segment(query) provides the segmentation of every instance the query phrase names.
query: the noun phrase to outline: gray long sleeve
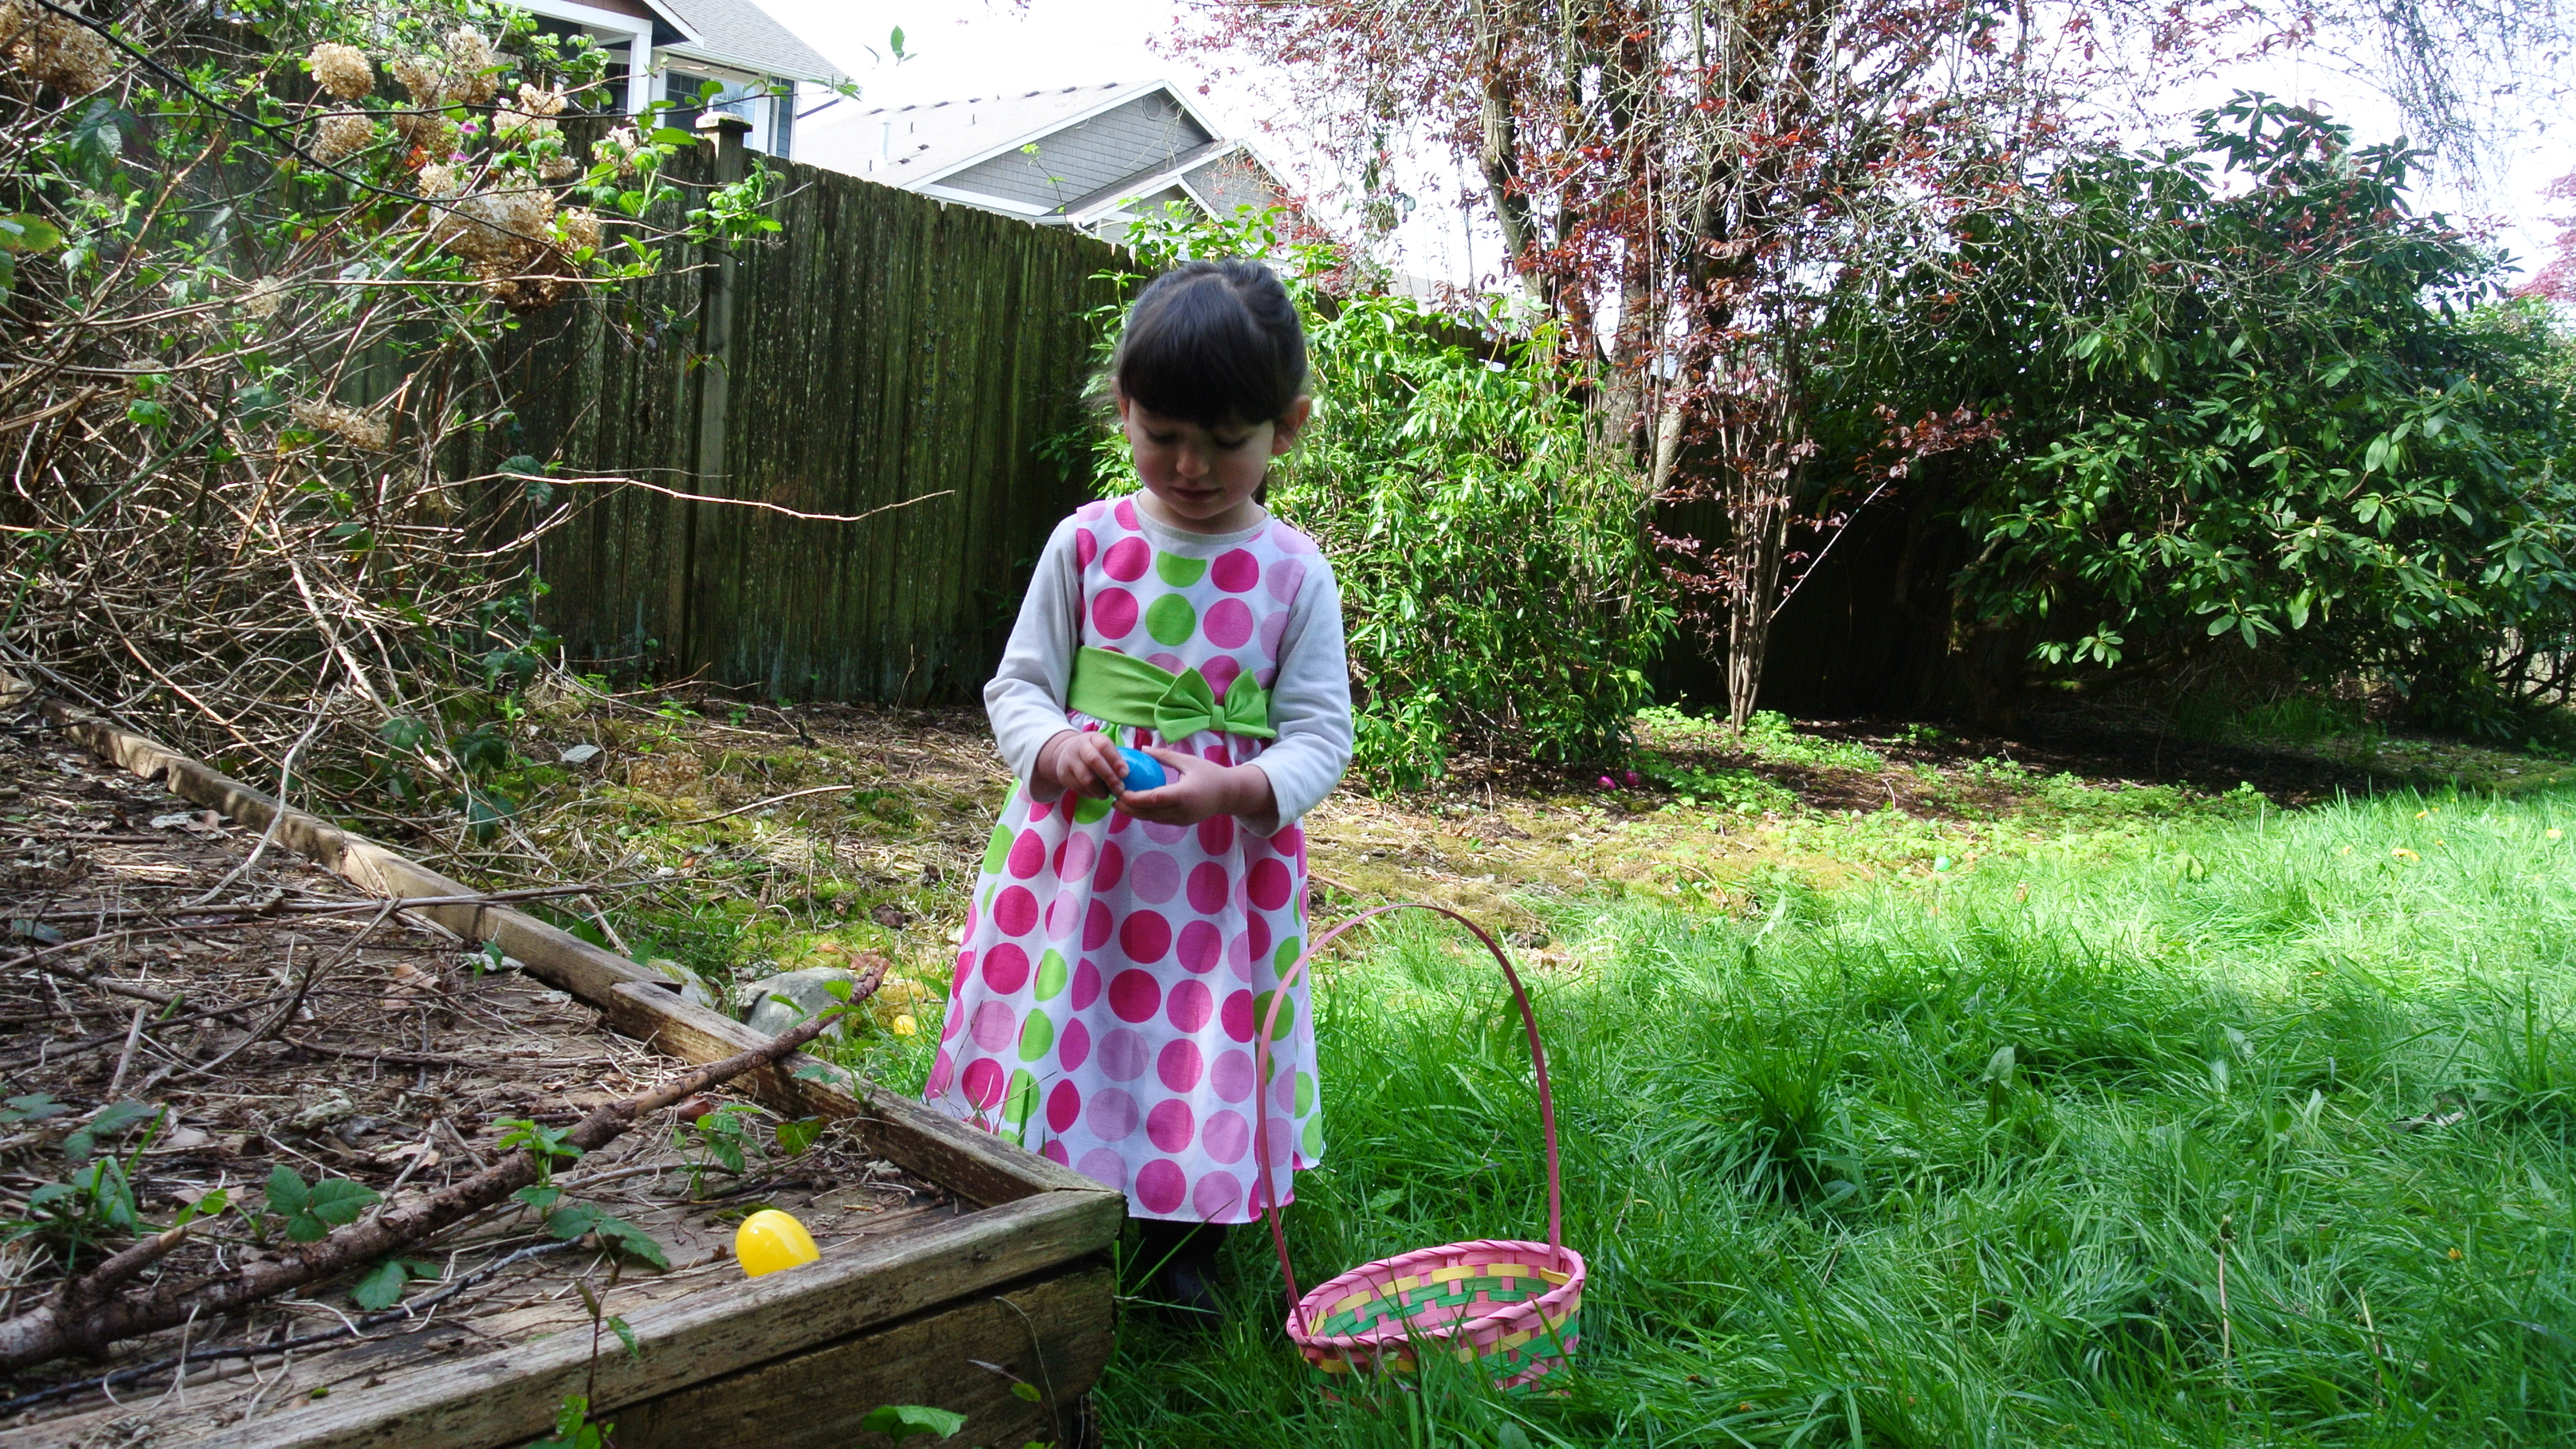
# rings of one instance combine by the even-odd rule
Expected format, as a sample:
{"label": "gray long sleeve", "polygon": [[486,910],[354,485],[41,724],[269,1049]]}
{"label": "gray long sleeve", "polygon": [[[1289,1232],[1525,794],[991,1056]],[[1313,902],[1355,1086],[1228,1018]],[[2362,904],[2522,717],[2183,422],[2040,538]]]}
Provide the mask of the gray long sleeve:
{"label": "gray long sleeve", "polygon": [[[1337,581],[1321,556],[1312,556],[1282,638],[1272,688],[1271,721],[1279,736],[1252,761],[1269,777],[1277,807],[1276,820],[1246,818],[1246,826],[1267,835],[1297,820],[1328,796],[1350,764],[1354,735]],[[1058,526],[1045,546],[998,669],[984,691],[987,712],[1000,754],[1025,787],[1046,742],[1067,727],[1064,703],[1082,634],[1081,570],[1074,549],[1075,522],[1070,517]],[[1148,523],[1160,540],[1183,544],[1206,542]]]}

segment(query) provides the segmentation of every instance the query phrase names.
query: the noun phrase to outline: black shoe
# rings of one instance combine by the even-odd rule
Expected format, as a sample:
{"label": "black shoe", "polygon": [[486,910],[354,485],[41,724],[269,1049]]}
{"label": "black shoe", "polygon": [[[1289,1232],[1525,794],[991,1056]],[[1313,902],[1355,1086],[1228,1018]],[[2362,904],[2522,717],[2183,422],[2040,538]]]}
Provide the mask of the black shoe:
{"label": "black shoe", "polygon": [[1217,1261],[1213,1255],[1176,1258],[1157,1278],[1157,1295],[1178,1321],[1204,1320],[1211,1326],[1222,1314],[1223,1303],[1217,1287]]}

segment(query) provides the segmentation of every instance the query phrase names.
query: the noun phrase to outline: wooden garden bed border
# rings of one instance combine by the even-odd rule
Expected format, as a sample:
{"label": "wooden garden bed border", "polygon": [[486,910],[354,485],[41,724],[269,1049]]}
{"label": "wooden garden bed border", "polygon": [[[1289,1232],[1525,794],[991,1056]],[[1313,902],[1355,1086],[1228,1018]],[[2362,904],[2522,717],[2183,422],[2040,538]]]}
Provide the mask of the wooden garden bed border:
{"label": "wooden garden bed border", "polygon": [[[794,1075],[816,1059],[802,1054],[737,1080],[736,1086],[788,1115],[857,1119],[869,1152],[978,1205],[979,1210],[873,1244],[852,1245],[809,1267],[700,1293],[638,1313],[631,1322],[644,1355],[600,1354],[595,1403],[606,1412],[792,1355],[1107,1249],[1124,1219],[1124,1196],[1047,1159],[863,1080],[853,1089]],[[202,1443],[204,1449],[286,1449],[290,1446],[482,1445],[550,1424],[556,1404],[582,1387],[591,1365],[589,1334],[568,1334],[409,1374],[394,1399],[355,1393],[347,1403],[241,1425]],[[0,703],[36,703],[47,719],[98,756],[260,832],[276,821],[276,841],[367,890],[389,898],[470,896],[478,893],[374,841],[289,806],[204,764],[44,693],[0,670]],[[723,1014],[684,1000],[666,979],[514,908],[495,903],[419,907],[421,913],[470,941],[495,943],[536,978],[600,1009],[615,1030],[693,1064],[719,1060],[765,1040]]]}

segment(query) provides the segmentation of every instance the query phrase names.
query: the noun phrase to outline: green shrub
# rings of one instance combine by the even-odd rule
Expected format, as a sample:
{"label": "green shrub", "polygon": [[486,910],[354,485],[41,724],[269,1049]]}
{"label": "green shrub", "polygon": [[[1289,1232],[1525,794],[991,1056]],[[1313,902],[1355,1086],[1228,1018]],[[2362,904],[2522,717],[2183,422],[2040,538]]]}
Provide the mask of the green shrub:
{"label": "green shrub", "polygon": [[[1487,348],[1474,322],[1439,315],[1404,297],[1328,293],[1338,261],[1327,247],[1283,244],[1273,216],[1246,213],[1234,223],[1156,221],[1139,230],[1136,253],[1149,274],[1192,257],[1261,255],[1279,269],[1307,324],[1316,416],[1299,449],[1274,468],[1270,507],[1321,545],[1341,581],[1358,720],[1357,769],[1377,782],[1412,788],[1441,773],[1452,750],[1467,746],[1549,761],[1596,759],[1624,752],[1629,717],[1650,697],[1646,672],[1675,626],[1644,532],[1645,486],[1634,470],[1588,437],[1577,387],[1550,332]],[[1107,429],[1059,444],[1058,456],[1086,467],[1104,495],[1137,487],[1120,435]],[[1119,310],[1103,312],[1103,357],[1115,340]]]}

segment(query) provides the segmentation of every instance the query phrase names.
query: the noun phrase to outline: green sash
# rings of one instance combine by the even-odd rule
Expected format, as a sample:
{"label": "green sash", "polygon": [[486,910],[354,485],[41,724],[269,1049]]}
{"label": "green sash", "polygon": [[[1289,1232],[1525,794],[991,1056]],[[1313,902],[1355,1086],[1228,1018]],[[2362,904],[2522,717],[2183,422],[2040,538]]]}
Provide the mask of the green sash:
{"label": "green sash", "polygon": [[1175,674],[1132,656],[1084,645],[1077,656],[1067,699],[1069,708],[1111,724],[1152,729],[1166,741],[1179,741],[1203,730],[1262,739],[1276,738],[1270,720],[1270,692],[1257,686],[1249,671],[1238,675],[1222,700],[1217,698],[1203,676],[1194,670]]}

